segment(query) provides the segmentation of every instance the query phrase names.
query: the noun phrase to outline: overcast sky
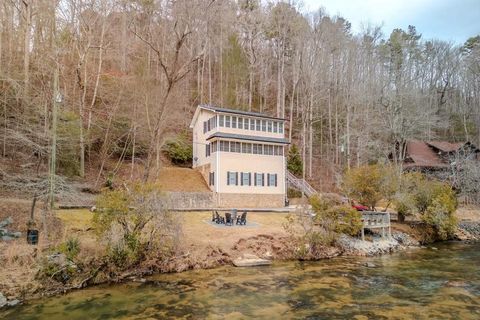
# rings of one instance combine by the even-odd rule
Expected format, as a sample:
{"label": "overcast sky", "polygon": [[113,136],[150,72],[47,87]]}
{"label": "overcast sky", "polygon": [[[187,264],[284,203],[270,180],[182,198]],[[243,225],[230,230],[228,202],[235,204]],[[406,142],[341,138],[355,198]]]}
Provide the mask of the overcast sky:
{"label": "overcast sky", "polygon": [[352,23],[352,28],[355,33],[361,30],[361,24],[370,22],[375,25],[383,24],[383,32],[386,38],[394,28],[407,29],[408,25],[414,25],[421,34],[423,39],[439,39],[461,44],[470,37],[480,34],[480,0],[303,0],[306,8],[310,11],[317,10],[321,5],[325,8],[328,14],[342,16]]}

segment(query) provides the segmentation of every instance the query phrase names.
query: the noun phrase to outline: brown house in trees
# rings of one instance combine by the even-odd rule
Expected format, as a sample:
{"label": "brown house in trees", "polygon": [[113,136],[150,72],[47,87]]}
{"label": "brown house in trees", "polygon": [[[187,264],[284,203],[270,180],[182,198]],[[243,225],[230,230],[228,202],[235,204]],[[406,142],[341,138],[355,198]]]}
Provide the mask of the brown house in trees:
{"label": "brown house in trees", "polygon": [[441,172],[447,173],[457,168],[458,160],[473,159],[480,161],[480,150],[476,146],[469,142],[463,142],[453,143],[445,141],[429,141],[411,140],[406,143],[405,157],[403,163],[403,167],[406,171]]}

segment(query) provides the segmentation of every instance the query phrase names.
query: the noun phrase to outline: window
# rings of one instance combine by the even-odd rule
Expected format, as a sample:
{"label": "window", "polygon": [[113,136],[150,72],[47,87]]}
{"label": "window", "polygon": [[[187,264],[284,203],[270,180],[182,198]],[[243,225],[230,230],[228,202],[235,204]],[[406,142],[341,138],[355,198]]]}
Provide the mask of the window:
{"label": "window", "polygon": [[206,153],[206,157],[210,156],[210,146],[211,145],[207,144],[205,145],[206,149],[205,148],[206,152],[204,153]]}
{"label": "window", "polygon": [[219,125],[220,127],[224,127],[224,115],[220,115],[219,118]]}
{"label": "window", "polygon": [[237,117],[232,117],[232,128],[237,128]]}
{"label": "window", "polygon": [[267,178],[268,186],[277,186],[277,174],[267,174]]}
{"label": "window", "polygon": [[230,142],[230,152],[240,152],[240,142]]}
{"label": "window", "polygon": [[261,131],[261,120],[257,120],[259,119],[255,120],[256,122],[256,129],[257,131]]}
{"label": "window", "polygon": [[242,172],[241,175],[241,185],[250,186],[251,184],[251,173],[246,173]]}
{"label": "window", "polygon": [[255,129],[255,120],[253,119],[248,120],[250,121],[250,130],[254,131]]}
{"label": "window", "polygon": [[266,130],[266,120],[262,120],[262,131],[265,132],[266,132],[267,128]]}
{"label": "window", "polygon": [[206,133],[207,131],[207,122],[205,122],[207,121],[203,122],[203,133]]}
{"label": "window", "polygon": [[239,117],[238,120],[238,129],[243,129],[243,121],[244,119]]}
{"label": "window", "polygon": [[282,156],[283,154],[283,147],[281,146],[274,146],[274,155],[278,155]]}
{"label": "window", "polygon": [[264,174],[262,173],[255,173],[255,186],[264,186]]}
{"label": "window", "polygon": [[225,116],[225,127],[230,128],[230,116]]}
{"label": "window", "polygon": [[252,144],[248,143],[242,143],[242,153],[252,153]]}
{"label": "window", "polygon": [[283,123],[280,122],[279,124],[279,128],[278,132],[281,133],[283,133]]}
{"label": "window", "polygon": [[278,123],[277,122],[273,122],[273,132],[276,133],[278,132]]}
{"label": "window", "polygon": [[210,172],[209,175],[209,184],[210,186],[214,186],[215,184],[215,176],[214,172]]}
{"label": "window", "polygon": [[272,121],[268,121],[267,126],[267,130],[268,132],[272,132]]}
{"label": "window", "polygon": [[262,149],[262,145],[260,144],[253,144],[253,154],[263,154]]}
{"label": "window", "polygon": [[238,185],[238,172],[232,172],[228,171],[227,174],[227,185]]}
{"label": "window", "polygon": [[264,154],[267,155],[273,155],[273,146],[271,145],[264,145]]}
{"label": "window", "polygon": [[229,150],[229,141],[220,141],[220,151],[223,151],[228,152]]}

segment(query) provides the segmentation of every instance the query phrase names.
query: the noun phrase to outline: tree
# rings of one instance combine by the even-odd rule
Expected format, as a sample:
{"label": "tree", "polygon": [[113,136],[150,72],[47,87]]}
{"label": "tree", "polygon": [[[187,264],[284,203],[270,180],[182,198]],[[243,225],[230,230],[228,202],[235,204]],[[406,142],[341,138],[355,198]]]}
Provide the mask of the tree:
{"label": "tree", "polygon": [[287,164],[287,169],[292,173],[297,176],[301,176],[303,172],[303,162],[300,154],[298,149],[296,145],[292,145],[288,153]]}

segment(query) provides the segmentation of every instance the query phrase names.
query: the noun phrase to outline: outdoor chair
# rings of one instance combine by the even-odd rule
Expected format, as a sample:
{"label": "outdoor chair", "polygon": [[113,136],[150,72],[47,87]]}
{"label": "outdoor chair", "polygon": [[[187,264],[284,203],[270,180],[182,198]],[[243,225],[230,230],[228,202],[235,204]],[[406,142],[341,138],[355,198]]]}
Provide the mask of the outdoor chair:
{"label": "outdoor chair", "polygon": [[238,217],[236,221],[236,224],[239,225],[246,225],[247,220],[246,219],[247,213],[248,212],[244,211],[241,216]]}
{"label": "outdoor chair", "polygon": [[225,225],[228,225],[233,226],[233,222],[231,213],[227,212],[225,214]]}
{"label": "outdoor chair", "polygon": [[224,224],[225,222],[225,221],[224,217],[222,217],[217,213],[219,212],[215,211],[215,222],[218,224]]}

